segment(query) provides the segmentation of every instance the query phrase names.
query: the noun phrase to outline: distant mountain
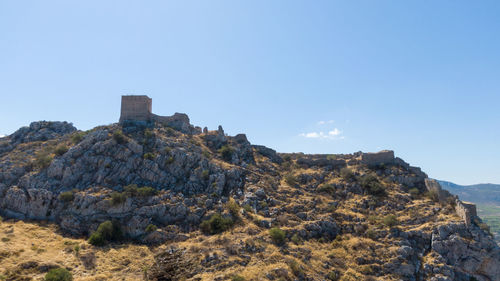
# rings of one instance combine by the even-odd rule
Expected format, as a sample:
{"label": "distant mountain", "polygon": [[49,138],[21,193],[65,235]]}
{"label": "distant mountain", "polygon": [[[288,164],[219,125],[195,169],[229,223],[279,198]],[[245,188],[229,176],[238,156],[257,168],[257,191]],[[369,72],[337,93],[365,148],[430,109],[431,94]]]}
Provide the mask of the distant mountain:
{"label": "distant mountain", "polygon": [[442,187],[447,190],[454,194],[458,195],[461,200],[473,202],[477,204],[493,204],[500,205],[500,184],[492,184],[488,183],[486,184],[464,185],[459,185],[451,182],[445,181],[439,181]]}

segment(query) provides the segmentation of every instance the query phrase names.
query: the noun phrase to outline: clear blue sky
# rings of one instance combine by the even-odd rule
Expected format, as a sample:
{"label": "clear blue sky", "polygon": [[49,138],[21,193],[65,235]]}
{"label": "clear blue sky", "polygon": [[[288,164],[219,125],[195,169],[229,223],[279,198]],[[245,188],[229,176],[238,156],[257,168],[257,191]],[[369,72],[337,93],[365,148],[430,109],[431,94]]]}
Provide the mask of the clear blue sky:
{"label": "clear blue sky", "polygon": [[194,124],[215,129],[220,123],[230,135],[245,132],[252,143],[263,144],[282,152],[343,153],[392,149],[410,164],[422,167],[430,176],[463,184],[486,182],[500,183],[500,1],[494,1],[241,1],[4,1],[0,2],[0,134],[9,134],[34,120],[68,120],[82,130],[118,121],[121,94],[146,94],[153,98],[153,111],[158,114],[187,113]]}

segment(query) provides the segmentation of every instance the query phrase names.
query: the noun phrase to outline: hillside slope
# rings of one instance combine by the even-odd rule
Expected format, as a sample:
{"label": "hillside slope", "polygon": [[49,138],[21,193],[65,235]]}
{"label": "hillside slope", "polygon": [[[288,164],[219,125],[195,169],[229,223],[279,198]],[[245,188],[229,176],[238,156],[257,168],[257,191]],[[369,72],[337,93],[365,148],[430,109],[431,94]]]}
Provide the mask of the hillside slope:
{"label": "hillside slope", "polygon": [[[222,129],[200,133],[184,132],[158,124],[127,123],[98,127],[83,133],[66,122],[35,122],[0,140],[0,210],[5,219],[47,221],[57,226],[72,246],[76,245],[98,260],[90,264],[77,253],[66,259],[52,259],[55,266],[68,267],[77,280],[88,280],[96,271],[105,274],[105,280],[137,280],[138,276],[150,280],[472,280],[500,280],[500,250],[479,218],[473,217],[467,222],[454,211],[459,201],[428,190],[427,175],[396,157],[389,151],[373,154],[360,153],[339,155],[279,154],[267,147],[251,145],[245,135],[227,136]],[[44,251],[18,249],[30,235],[18,221],[6,221],[0,244],[0,262],[7,265],[0,274],[7,280],[27,280],[44,276],[39,265],[49,258]],[[138,247],[142,244],[151,245],[142,257],[129,258],[125,267],[112,268],[111,263],[121,261],[128,247]],[[48,232],[44,226],[32,225],[33,231]],[[28,266],[18,258],[31,259],[37,266]],[[64,250],[56,241],[52,253]]]}

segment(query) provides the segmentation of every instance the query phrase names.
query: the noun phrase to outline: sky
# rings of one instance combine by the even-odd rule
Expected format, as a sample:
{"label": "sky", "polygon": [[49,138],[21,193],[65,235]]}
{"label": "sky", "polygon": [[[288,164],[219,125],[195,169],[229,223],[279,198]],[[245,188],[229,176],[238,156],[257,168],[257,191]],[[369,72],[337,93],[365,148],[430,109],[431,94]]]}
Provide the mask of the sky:
{"label": "sky", "polygon": [[145,94],[153,99],[153,113],[169,116],[175,112],[187,113],[194,125],[215,129],[221,124],[228,134],[246,133],[252,143],[265,145],[280,152],[335,153],[369,152],[390,149],[413,166],[419,166],[431,177],[461,184],[500,183],[500,16],[500,1],[371,1],[295,1],[291,0],[213,1],[0,1],[0,135],[7,135],[35,120],[66,120],[82,130],[118,121],[121,94]]}

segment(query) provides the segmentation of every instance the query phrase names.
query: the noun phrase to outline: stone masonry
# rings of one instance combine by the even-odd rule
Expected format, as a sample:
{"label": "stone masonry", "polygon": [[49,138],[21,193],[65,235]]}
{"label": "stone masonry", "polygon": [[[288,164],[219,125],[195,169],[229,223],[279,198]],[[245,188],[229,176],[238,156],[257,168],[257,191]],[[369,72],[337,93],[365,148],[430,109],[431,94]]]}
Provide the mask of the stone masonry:
{"label": "stone masonry", "polygon": [[144,121],[150,121],[152,112],[152,99],[145,95],[128,95],[122,96],[121,105],[121,111],[120,122],[123,122],[127,120]]}

